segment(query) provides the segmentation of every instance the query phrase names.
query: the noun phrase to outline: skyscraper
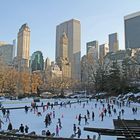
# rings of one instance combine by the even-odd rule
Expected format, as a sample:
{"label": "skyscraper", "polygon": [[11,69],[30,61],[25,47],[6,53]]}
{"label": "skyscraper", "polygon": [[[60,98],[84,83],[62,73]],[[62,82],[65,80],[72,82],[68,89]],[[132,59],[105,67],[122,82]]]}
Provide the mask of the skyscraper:
{"label": "skyscraper", "polygon": [[98,58],[98,41],[96,40],[94,41],[89,42],[86,44],[87,54],[88,55],[89,55],[93,57],[93,59],[97,60]]}
{"label": "skyscraper", "polygon": [[19,71],[20,70],[23,68],[24,70],[25,66],[27,69],[29,66],[29,59],[30,43],[30,29],[27,24],[23,24],[19,30],[18,34],[18,38],[17,51],[18,67]]}
{"label": "skyscraper", "polygon": [[31,57],[30,64],[31,69],[32,71],[41,70],[41,72],[44,68],[44,64],[43,55],[41,51],[37,51],[33,53]]}
{"label": "skyscraper", "polygon": [[71,65],[68,58],[68,40],[67,36],[65,32],[63,32],[63,34],[60,40],[60,55],[57,59],[56,61],[58,65],[59,66],[61,71],[62,71],[62,78],[71,78]]}
{"label": "skyscraper", "polygon": [[8,65],[12,65],[14,57],[15,57],[15,41],[14,39],[13,44],[9,44],[5,42],[0,42],[0,57],[4,63]]}
{"label": "skyscraper", "polygon": [[118,34],[116,33],[111,33],[113,34],[109,34],[109,52],[114,52],[118,51],[119,47],[118,38]]}
{"label": "skyscraper", "polygon": [[100,57],[100,62],[103,63],[104,58],[109,51],[109,48],[107,43],[100,45],[99,48],[99,57],[100,55],[99,59]]}
{"label": "skyscraper", "polygon": [[132,48],[140,48],[140,10],[139,12],[133,13],[124,17],[125,34],[125,47],[126,49],[130,48],[134,49]]}
{"label": "skyscraper", "polygon": [[55,58],[57,62],[57,58],[59,58],[61,54],[61,45],[60,40],[64,32],[66,33],[68,40],[68,57],[69,61],[71,64],[71,78],[72,78],[76,80],[80,80],[80,65],[81,49],[81,30],[80,21],[73,19],[70,20],[60,24],[56,27],[56,53]]}

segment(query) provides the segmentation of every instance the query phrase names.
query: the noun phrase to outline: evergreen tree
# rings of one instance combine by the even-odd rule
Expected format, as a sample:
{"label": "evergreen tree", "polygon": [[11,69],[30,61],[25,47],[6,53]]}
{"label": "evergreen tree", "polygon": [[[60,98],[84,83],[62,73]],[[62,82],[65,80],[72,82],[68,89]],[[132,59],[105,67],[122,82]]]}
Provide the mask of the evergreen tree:
{"label": "evergreen tree", "polygon": [[115,95],[119,93],[121,88],[121,78],[119,64],[118,66],[117,61],[115,61],[111,64],[113,65],[110,67],[108,78],[107,77],[108,81],[107,79],[108,83],[109,87],[108,86],[109,89],[108,90],[112,93],[110,94],[114,94]]}

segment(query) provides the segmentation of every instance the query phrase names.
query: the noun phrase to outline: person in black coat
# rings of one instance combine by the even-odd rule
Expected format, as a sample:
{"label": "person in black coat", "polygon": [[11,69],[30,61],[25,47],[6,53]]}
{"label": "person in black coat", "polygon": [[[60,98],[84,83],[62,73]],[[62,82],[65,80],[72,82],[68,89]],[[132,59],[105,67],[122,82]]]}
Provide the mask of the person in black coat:
{"label": "person in black coat", "polygon": [[49,130],[48,131],[47,129],[46,136],[50,136],[51,134]]}
{"label": "person in black coat", "polygon": [[25,133],[28,133],[29,128],[26,124],[25,127]]}
{"label": "person in black coat", "polygon": [[12,126],[11,122],[9,122],[7,130],[10,130],[8,131],[12,130]]}
{"label": "person in black coat", "polygon": [[19,129],[21,133],[24,133],[24,127],[22,123]]}

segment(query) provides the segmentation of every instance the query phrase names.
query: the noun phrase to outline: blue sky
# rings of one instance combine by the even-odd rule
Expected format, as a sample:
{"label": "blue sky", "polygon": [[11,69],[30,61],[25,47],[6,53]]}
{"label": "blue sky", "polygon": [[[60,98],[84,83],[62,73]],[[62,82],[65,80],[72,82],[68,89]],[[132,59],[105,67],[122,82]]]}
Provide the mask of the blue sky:
{"label": "blue sky", "polygon": [[99,40],[99,44],[104,44],[102,43],[108,42],[108,34],[118,32],[120,49],[124,49],[124,23],[123,19],[125,15],[135,12],[140,11],[140,0],[0,0],[0,41],[5,41],[11,43],[13,39],[16,39],[18,31],[22,24],[27,23],[31,30],[31,42],[30,55],[35,51],[39,50],[43,52],[44,58],[48,57],[53,61],[55,56],[55,51],[56,25],[73,18],[77,19],[81,21],[81,52],[83,56],[86,51],[86,42],[95,40]]}

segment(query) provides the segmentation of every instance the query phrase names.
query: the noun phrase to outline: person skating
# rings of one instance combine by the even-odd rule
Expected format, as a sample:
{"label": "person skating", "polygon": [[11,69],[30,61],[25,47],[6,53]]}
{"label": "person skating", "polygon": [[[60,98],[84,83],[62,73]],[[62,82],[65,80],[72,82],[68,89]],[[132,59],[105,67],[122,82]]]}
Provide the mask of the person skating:
{"label": "person skating", "polygon": [[12,129],[12,124],[13,123],[9,122],[7,130],[11,131]]}
{"label": "person skating", "polygon": [[59,136],[59,127],[60,126],[56,125],[56,136]]}
{"label": "person skating", "polygon": [[28,107],[26,106],[25,106],[25,111],[26,115],[28,111]]}
{"label": "person skating", "polygon": [[24,127],[22,123],[19,129],[20,132],[23,133],[24,133]]}
{"label": "person skating", "polygon": [[59,127],[61,130],[62,127],[60,118],[59,117],[58,122]]}
{"label": "person skating", "polygon": [[78,138],[80,138],[81,134],[81,130],[78,126],[76,134],[78,135]]}
{"label": "person skating", "polygon": [[122,115],[123,117],[124,113],[124,109],[121,109]]}
{"label": "person skating", "polygon": [[47,136],[51,136],[51,134],[49,130],[47,130],[46,135]]}
{"label": "person skating", "polygon": [[78,125],[80,125],[81,121],[81,117],[82,119],[81,114],[79,114],[78,119]]}
{"label": "person skating", "polygon": [[106,107],[104,110],[105,116],[106,116],[107,111]]}
{"label": "person skating", "polygon": [[28,133],[29,128],[26,124],[25,127],[25,133]]}
{"label": "person skating", "polygon": [[86,114],[84,117],[85,121],[85,125],[87,125],[88,124]]}
{"label": "person skating", "polygon": [[90,113],[88,109],[87,112],[87,118],[90,119]]}
{"label": "person skating", "polygon": [[89,135],[87,135],[87,140],[91,140],[91,139]]}
{"label": "person skating", "polygon": [[104,115],[102,111],[101,114],[101,121],[103,121]]}
{"label": "person skating", "polygon": [[115,107],[113,110],[115,116],[117,113]]}
{"label": "person skating", "polygon": [[94,121],[94,119],[95,115],[93,111],[92,112],[92,121]]}
{"label": "person skating", "polygon": [[0,118],[0,131],[2,127],[2,124],[4,124],[2,120]]}
{"label": "person skating", "polygon": [[8,110],[6,113],[6,123],[8,119],[9,123],[10,121],[10,112]]}
{"label": "person skating", "polygon": [[3,117],[5,117],[6,111],[7,110],[3,107],[2,106],[2,111]]}
{"label": "person skating", "polygon": [[74,134],[76,134],[76,124],[74,124],[73,127]]}

